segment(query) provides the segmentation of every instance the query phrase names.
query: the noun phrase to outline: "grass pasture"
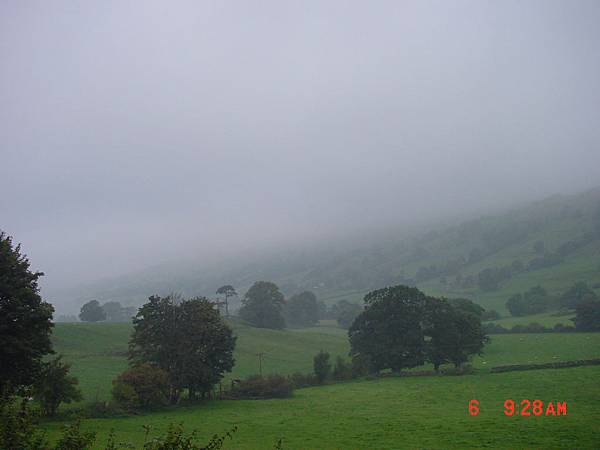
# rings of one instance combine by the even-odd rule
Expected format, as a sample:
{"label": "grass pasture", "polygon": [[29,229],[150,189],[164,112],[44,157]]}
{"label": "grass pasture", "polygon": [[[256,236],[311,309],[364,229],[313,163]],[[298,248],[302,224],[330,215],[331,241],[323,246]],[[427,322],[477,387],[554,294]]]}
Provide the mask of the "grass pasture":
{"label": "grass pasture", "polygon": [[[491,374],[489,368],[498,365],[600,357],[600,333],[496,334],[482,356],[474,358],[475,375],[461,376],[393,378],[352,381],[298,390],[291,399],[246,401],[208,401],[196,406],[172,408],[137,416],[83,420],[83,429],[98,431],[97,448],[102,448],[111,429],[115,429],[117,441],[141,445],[145,438],[142,425],[151,425],[154,434],[164,431],[169,424],[182,422],[188,431],[195,429],[204,441],[237,425],[238,431],[225,447],[235,449],[269,449],[281,437],[285,449],[451,448],[594,448],[600,437],[600,366],[596,366]],[[253,328],[237,323],[232,323],[237,336],[236,365],[232,378],[258,373],[257,352],[264,352],[263,373],[311,372],[313,355],[321,349],[329,351],[333,357],[347,354],[348,348],[345,330],[330,326],[280,331]],[[72,363],[72,372],[79,378],[86,401],[110,399],[111,379],[127,365],[125,353],[131,324],[57,324],[54,333],[56,350]],[[507,399],[539,399],[545,402],[567,401],[568,413],[566,417],[508,417],[503,414],[503,402]],[[51,439],[57,436],[63,423],[58,420],[42,423]],[[480,401],[480,414],[474,418],[468,414],[468,403],[472,398]]]}
{"label": "grass pasture", "polygon": [[[98,431],[98,448],[105,444],[110,430],[115,428],[117,440],[141,445],[145,438],[142,425],[150,425],[155,432],[164,431],[169,423],[182,422],[187,430],[196,429],[202,439],[207,440],[215,433],[223,432],[237,424],[238,431],[225,447],[235,449],[270,449],[279,438],[283,438],[283,447],[287,449],[317,449],[479,448],[595,448],[600,439],[600,366],[496,374],[481,374],[456,377],[392,378],[349,382],[298,390],[291,399],[246,401],[215,401],[196,406],[116,419],[88,419],[83,424],[84,429]],[[504,416],[503,404],[506,399],[539,399],[545,402],[567,401],[567,416]],[[468,404],[471,399],[479,400],[480,412],[477,416],[469,416]],[[57,436],[61,423],[45,424],[50,437]]]}

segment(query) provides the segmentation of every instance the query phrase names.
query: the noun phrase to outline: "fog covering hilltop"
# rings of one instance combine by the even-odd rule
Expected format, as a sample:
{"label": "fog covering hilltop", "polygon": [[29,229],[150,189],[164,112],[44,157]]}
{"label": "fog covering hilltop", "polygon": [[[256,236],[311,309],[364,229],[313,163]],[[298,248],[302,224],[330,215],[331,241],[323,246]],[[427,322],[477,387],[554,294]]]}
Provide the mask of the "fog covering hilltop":
{"label": "fog covering hilltop", "polygon": [[[330,302],[345,298],[359,302],[366,291],[388,285],[403,284],[415,285],[435,294],[470,297],[485,305],[487,299],[503,296],[504,301],[514,277],[523,276],[527,285],[546,284],[551,291],[562,291],[575,281],[600,282],[600,188],[574,195],[558,195],[496,214],[477,217],[451,224],[435,223],[416,229],[388,230],[355,240],[323,241],[304,248],[293,246],[257,256],[249,254],[213,265],[208,261],[182,261],[176,264],[165,264],[139,272],[82,286],[62,293],[73,311],[82,303],[92,298],[104,301],[115,300],[127,305],[141,305],[149,295],[177,292],[185,296],[204,295],[213,297],[217,288],[224,284],[233,284],[241,294],[256,280],[275,281],[288,296],[306,289],[313,290],[320,298]],[[521,265],[520,272],[498,280],[497,287],[479,284],[479,273],[488,268],[497,269],[516,264]],[[559,275],[565,272],[564,281]]]}
{"label": "fog covering hilltop", "polygon": [[[465,245],[450,253],[457,236],[437,245],[430,235],[420,255],[411,240],[423,230],[435,228],[444,236],[443,227],[560,193],[571,194],[593,188],[600,181],[600,1],[545,0],[486,2],[470,0],[383,1],[221,2],[107,1],[78,3],[58,1],[0,2],[0,228],[22,245],[35,270],[43,270],[42,293],[56,304],[58,311],[74,307],[73,300],[96,295],[137,302],[150,293],[177,289],[187,295],[212,292],[220,280],[238,285],[241,291],[256,278],[276,278],[289,293],[298,287],[312,287],[322,296],[344,293],[360,297],[359,292],[390,282],[433,283],[432,289],[455,289],[437,266],[456,256],[490,258],[491,247],[473,243],[483,255]],[[74,286],[96,285],[73,294]],[[443,275],[447,284],[435,285]]]}

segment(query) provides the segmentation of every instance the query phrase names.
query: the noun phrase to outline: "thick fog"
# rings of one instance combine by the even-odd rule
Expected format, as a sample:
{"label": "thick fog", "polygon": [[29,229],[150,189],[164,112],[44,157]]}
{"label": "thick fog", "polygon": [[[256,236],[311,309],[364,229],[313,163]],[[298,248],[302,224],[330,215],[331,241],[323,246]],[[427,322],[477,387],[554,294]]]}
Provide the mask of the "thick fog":
{"label": "thick fog", "polygon": [[0,11],[0,228],[22,243],[35,268],[46,272],[45,286],[63,286],[125,273],[166,261],[211,258],[311,241],[497,208],[556,193],[574,192],[600,184],[600,1],[480,1],[425,2],[267,1],[243,2],[2,1]]}

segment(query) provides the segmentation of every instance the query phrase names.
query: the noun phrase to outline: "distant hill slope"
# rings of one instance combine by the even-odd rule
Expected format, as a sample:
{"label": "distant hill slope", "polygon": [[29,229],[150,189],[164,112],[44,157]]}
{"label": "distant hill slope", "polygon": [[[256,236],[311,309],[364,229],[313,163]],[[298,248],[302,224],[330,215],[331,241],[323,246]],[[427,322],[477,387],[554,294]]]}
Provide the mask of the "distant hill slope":
{"label": "distant hill slope", "polygon": [[387,285],[404,283],[417,286],[434,295],[471,297],[487,308],[494,308],[504,314],[504,303],[510,295],[540,284],[556,295],[577,280],[588,281],[600,294],[600,188],[574,195],[556,196],[502,213],[472,219],[456,225],[432,227],[420,233],[393,233],[379,239],[372,235],[368,245],[326,243],[318,249],[282,251],[259,260],[232,261],[218,265],[201,267],[190,265],[156,267],[137,274],[90,285],[70,293],[74,306],[93,298],[101,300],[118,300],[125,304],[140,304],[152,293],[166,294],[174,290],[185,295],[212,295],[221,284],[232,284],[242,293],[256,280],[276,281],[287,295],[309,288],[329,303],[344,298],[358,302],[367,291]]}

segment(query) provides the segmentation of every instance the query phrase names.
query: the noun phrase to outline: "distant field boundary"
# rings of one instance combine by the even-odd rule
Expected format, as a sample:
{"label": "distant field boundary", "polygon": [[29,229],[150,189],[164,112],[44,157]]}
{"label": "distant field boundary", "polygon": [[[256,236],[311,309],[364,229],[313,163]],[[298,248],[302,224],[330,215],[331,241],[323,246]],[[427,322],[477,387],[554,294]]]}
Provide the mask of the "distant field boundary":
{"label": "distant field boundary", "polygon": [[531,370],[553,368],[562,368],[579,366],[590,365],[600,365],[600,358],[596,358],[592,359],[576,360],[549,362],[551,363],[533,364],[519,364],[498,366],[490,368],[492,373],[497,373],[513,371]]}

